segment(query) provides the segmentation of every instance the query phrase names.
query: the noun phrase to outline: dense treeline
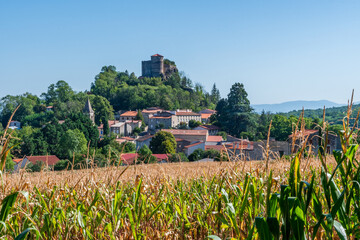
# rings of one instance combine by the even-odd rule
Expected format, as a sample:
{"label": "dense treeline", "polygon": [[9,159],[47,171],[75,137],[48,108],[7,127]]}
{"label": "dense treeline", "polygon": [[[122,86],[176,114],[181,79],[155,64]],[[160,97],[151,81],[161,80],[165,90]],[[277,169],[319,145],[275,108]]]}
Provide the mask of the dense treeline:
{"label": "dense treeline", "polygon": [[126,110],[143,109],[149,107],[158,106],[164,109],[172,110],[182,108],[193,109],[195,112],[205,108],[215,108],[217,102],[220,96],[216,86],[211,93],[207,93],[200,84],[193,85],[192,81],[188,78],[176,72],[166,80],[159,78],[137,78],[134,73],[128,74],[128,72],[118,72],[114,66],[108,66],[102,68],[101,72],[95,77],[95,81],[91,86],[91,92],[96,95],[102,96],[109,100],[115,111],[122,110]]}
{"label": "dense treeline", "polygon": [[[347,111],[347,106],[340,106],[342,107],[338,107],[326,108],[325,116],[327,120],[328,121],[333,124],[342,124],[342,121]],[[309,118],[318,119],[322,119],[323,117],[323,109],[318,109],[314,110],[308,109],[304,111],[304,116]],[[353,105],[352,119],[350,119],[351,123],[355,120],[357,112],[358,112],[360,108],[360,104],[356,104],[358,105]],[[295,116],[299,116],[301,113],[301,111],[292,111],[287,113],[283,113],[282,115],[287,116],[291,116],[291,115]]]}

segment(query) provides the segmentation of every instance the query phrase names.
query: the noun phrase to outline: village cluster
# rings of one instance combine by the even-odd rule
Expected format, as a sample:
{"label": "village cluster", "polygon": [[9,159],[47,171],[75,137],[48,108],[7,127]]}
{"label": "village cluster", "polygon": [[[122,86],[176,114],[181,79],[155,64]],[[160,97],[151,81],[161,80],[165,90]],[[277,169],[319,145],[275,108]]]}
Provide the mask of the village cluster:
{"label": "village cluster", "polygon": [[[260,160],[264,159],[264,153],[267,142],[266,140],[258,141],[250,141],[247,139],[242,139],[227,135],[225,140],[219,133],[220,127],[210,124],[210,117],[217,112],[208,108],[196,113],[188,109],[166,110],[156,107],[152,107],[138,111],[120,111],[115,114],[115,120],[108,120],[108,126],[111,134],[116,136],[116,141],[120,144],[126,142],[135,143],[137,151],[145,145],[150,146],[150,143],[156,132],[161,131],[169,132],[175,137],[176,143],[176,153],[182,152],[187,156],[191,155],[195,150],[200,149],[204,151],[212,149],[224,153],[235,156],[242,160]],[[280,157],[284,155],[288,155],[293,151],[297,151],[300,144],[301,138],[308,138],[314,152],[316,152],[319,146],[319,130],[304,130],[297,132],[297,135],[289,135],[288,141],[278,141],[272,138],[269,139],[269,149],[271,158]],[[28,162],[35,163],[39,161],[46,163],[48,166],[55,165],[60,159],[54,155],[47,156],[26,156],[20,159],[14,159],[15,165],[15,171],[25,167]],[[330,152],[340,147],[340,143],[337,135],[329,134],[327,147],[327,151]],[[139,153],[124,153],[120,155],[122,163],[128,165],[135,163]],[[83,110],[83,114],[89,117],[95,125],[95,113],[91,106],[90,102],[88,99]],[[168,162],[169,154],[153,154],[159,163],[164,163]],[[140,111],[142,115],[145,127],[142,132],[138,134],[134,134],[134,129],[141,129],[143,122],[136,117]],[[202,124],[190,129],[188,127],[185,129],[180,128],[181,125],[188,126],[191,121],[199,122]],[[17,121],[11,121],[10,128],[15,129],[21,129],[21,123]],[[100,141],[104,136],[104,124],[100,124],[97,128],[99,132]],[[214,161],[214,159],[206,158],[198,161]],[[52,111],[52,107],[48,106],[46,111]],[[294,143],[295,143],[295,149],[291,149]],[[292,142],[295,136],[296,141]],[[64,120],[58,122],[62,124]]]}

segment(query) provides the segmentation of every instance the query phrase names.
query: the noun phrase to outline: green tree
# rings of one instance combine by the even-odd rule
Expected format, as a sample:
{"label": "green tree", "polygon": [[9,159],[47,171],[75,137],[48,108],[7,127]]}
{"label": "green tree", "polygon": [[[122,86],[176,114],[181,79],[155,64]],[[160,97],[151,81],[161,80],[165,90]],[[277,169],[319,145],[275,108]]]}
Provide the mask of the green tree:
{"label": "green tree", "polygon": [[144,118],[140,109],[139,111],[138,109],[137,114],[135,118],[135,120],[139,120],[143,122],[144,122]]}
{"label": "green tree", "polygon": [[107,118],[105,117],[104,116],[103,123],[103,134],[104,136],[108,136],[110,133],[109,123]]}
{"label": "green tree", "polygon": [[196,149],[195,151],[188,156],[189,161],[191,162],[200,160],[204,158],[204,153],[205,153],[203,149]]}
{"label": "green tree", "polygon": [[95,113],[95,123],[96,125],[100,125],[101,120],[108,119],[113,119],[113,107],[111,106],[109,101],[104,97],[97,95],[96,95],[91,102],[91,104]]}
{"label": "green tree", "polygon": [[59,146],[62,158],[71,158],[73,154],[73,153],[78,154],[85,154],[87,150],[87,141],[83,133],[78,129],[70,130],[71,129],[67,130],[65,134],[62,136],[61,141]]}
{"label": "green tree", "polygon": [[21,95],[15,96],[8,95],[4,97],[0,100],[0,109],[1,111],[0,116],[1,122],[4,127],[6,126],[11,115],[18,106],[20,105],[19,109],[16,112],[12,120],[16,120],[22,122],[25,118],[27,116],[31,115],[35,113],[34,109],[35,107],[36,106],[40,104],[40,99],[36,96],[29,93],[26,93]]}
{"label": "green tree", "polygon": [[211,99],[212,103],[216,104],[220,99],[220,92],[217,88],[215,83],[214,82],[211,92]]}
{"label": "green tree", "polygon": [[256,124],[255,118],[255,114],[252,113],[252,109],[250,106],[250,102],[247,98],[247,94],[244,87],[242,83],[236,83],[231,86],[230,92],[227,99],[221,99],[218,103],[216,108],[217,112],[216,118],[221,127],[229,133],[238,137],[240,137],[242,133],[244,133],[251,138],[254,138],[255,134],[254,128]]}
{"label": "green tree", "polygon": [[180,122],[179,126],[177,127],[180,129],[187,129],[188,127],[187,123],[185,122]]}
{"label": "green tree", "polygon": [[192,120],[189,121],[189,127],[191,128],[195,128],[201,125],[202,125],[202,123],[198,121],[192,119]]}
{"label": "green tree", "polygon": [[43,168],[44,167],[44,163],[41,161],[36,161],[36,163],[34,164],[30,162],[26,165],[26,169],[31,171],[32,172],[40,172]]}
{"label": "green tree", "polygon": [[152,154],[152,152],[147,145],[143,145],[142,148],[140,148],[138,152],[139,156],[139,161],[146,163],[154,163],[158,160]]}
{"label": "green tree", "polygon": [[43,97],[48,105],[57,102],[66,102],[70,100],[73,96],[75,94],[71,87],[70,86],[66,81],[61,80],[56,83],[57,84],[52,84],[48,87],[48,91],[47,92],[42,94],[41,97]]}
{"label": "green tree", "polygon": [[219,136],[223,136],[222,137],[226,142],[227,138],[227,133],[224,131],[220,131],[215,135]]}
{"label": "green tree", "polygon": [[136,150],[136,145],[134,143],[128,142],[124,142],[120,144],[120,149],[121,149],[120,153],[128,153],[135,152]]}
{"label": "green tree", "polygon": [[158,131],[152,139],[150,143],[150,148],[154,154],[168,154],[175,153],[176,151],[176,142],[175,137],[171,133],[163,131]]}
{"label": "green tree", "polygon": [[180,153],[175,153],[170,155],[168,159],[171,162],[189,162],[189,160],[183,152],[178,152]]}

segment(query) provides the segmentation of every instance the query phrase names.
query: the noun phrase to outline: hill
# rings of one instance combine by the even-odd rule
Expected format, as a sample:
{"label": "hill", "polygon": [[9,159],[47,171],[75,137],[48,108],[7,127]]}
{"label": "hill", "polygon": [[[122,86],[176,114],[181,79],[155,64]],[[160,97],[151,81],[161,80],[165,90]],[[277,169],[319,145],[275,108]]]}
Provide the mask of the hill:
{"label": "hill", "polygon": [[260,113],[264,110],[265,112],[278,113],[284,113],[292,111],[301,110],[303,109],[301,108],[308,109],[321,109],[325,106],[327,108],[344,106],[344,104],[340,104],[326,100],[312,101],[308,101],[301,100],[297,101],[291,101],[275,104],[256,104],[251,106],[254,108],[255,112]]}

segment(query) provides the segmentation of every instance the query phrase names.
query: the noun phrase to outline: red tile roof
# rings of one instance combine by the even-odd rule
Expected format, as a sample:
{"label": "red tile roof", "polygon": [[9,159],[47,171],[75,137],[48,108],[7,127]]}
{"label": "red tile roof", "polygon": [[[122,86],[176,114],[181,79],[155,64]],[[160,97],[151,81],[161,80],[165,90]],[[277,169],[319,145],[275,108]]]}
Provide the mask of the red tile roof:
{"label": "red tile roof", "polygon": [[232,146],[230,147],[228,147],[228,149],[243,150],[253,150],[254,148],[253,142],[247,140],[243,140],[243,141],[236,142],[232,142]]}
{"label": "red tile roof", "polygon": [[203,109],[205,110],[201,110],[199,113],[209,114],[213,114],[216,113],[216,110],[208,109]]}
{"label": "red tile roof", "polygon": [[178,116],[201,116],[201,114],[192,112],[184,112],[181,111],[174,113]]}
{"label": "red tile roof", "polygon": [[155,54],[151,56],[163,57],[163,56],[159,54]]}
{"label": "red tile roof", "polygon": [[214,114],[209,113],[201,113],[201,117],[202,119],[206,119],[211,118],[209,117]]}
{"label": "red tile roof", "polygon": [[162,116],[152,116],[154,117],[150,117],[150,119],[169,119],[172,117],[170,116],[166,116],[168,117]]}
{"label": "red tile roof", "polygon": [[123,163],[128,165],[133,163],[135,160],[136,158],[137,160],[138,154],[136,153],[124,153],[126,154],[122,154],[121,153],[120,158],[123,162]]}
{"label": "red tile roof", "polygon": [[223,141],[223,140],[222,136],[208,136],[206,141],[209,142],[219,142]]}
{"label": "red tile roof", "polygon": [[24,158],[20,158],[18,159],[13,159],[14,162],[17,163],[21,162],[23,159]]}
{"label": "red tile roof", "polygon": [[167,160],[168,159],[168,155],[166,154],[151,154],[159,160],[157,161],[162,160]]}
{"label": "red tile roof", "polygon": [[137,139],[135,140],[138,142],[142,142],[153,137],[155,135],[147,135],[140,137]]}
{"label": "red tile roof", "polygon": [[124,112],[124,113],[119,116],[121,117],[134,117],[138,114],[137,113],[136,111],[128,111]]}
{"label": "red tile roof", "polygon": [[213,125],[199,125],[201,126],[198,126],[202,128],[210,131],[211,130],[219,130],[221,129],[217,126]]}
{"label": "red tile roof", "polygon": [[184,148],[188,148],[202,144],[204,143],[202,142],[198,142],[191,144],[184,147]]}
{"label": "red tile roof", "polygon": [[142,110],[142,113],[156,113],[160,111],[163,111],[163,109],[155,107],[151,108],[150,108]]}
{"label": "red tile roof", "polygon": [[[298,131],[295,135],[295,137],[300,138],[298,137],[306,136],[320,132],[317,130],[312,130],[306,129],[303,131]],[[293,134],[291,134],[290,133],[289,138],[292,138],[293,136]]]}
{"label": "red tile roof", "polygon": [[[46,156],[28,156],[24,157],[24,160],[26,157],[31,163],[35,164],[38,161],[42,162],[49,165],[54,165],[60,160],[57,156],[53,155],[50,155]],[[23,159],[13,159],[14,162],[18,163],[22,161]]]}
{"label": "red tile roof", "polygon": [[130,141],[134,141],[135,139],[136,138],[128,137],[123,137],[120,139],[124,139]]}
{"label": "red tile roof", "polygon": [[228,145],[223,146],[225,145],[207,145],[205,146],[205,150],[207,150],[212,149],[220,151],[222,150],[226,150],[228,148],[232,147],[231,145],[227,144]]}
{"label": "red tile roof", "polygon": [[175,129],[164,129],[161,131],[164,131],[172,133],[174,135],[207,135],[208,131],[206,130],[191,130]]}
{"label": "red tile roof", "polygon": [[[121,121],[113,120],[108,120],[108,123],[109,127],[110,127],[115,124],[120,122]],[[98,126],[98,129],[103,129],[103,124],[100,124],[100,126]]]}

